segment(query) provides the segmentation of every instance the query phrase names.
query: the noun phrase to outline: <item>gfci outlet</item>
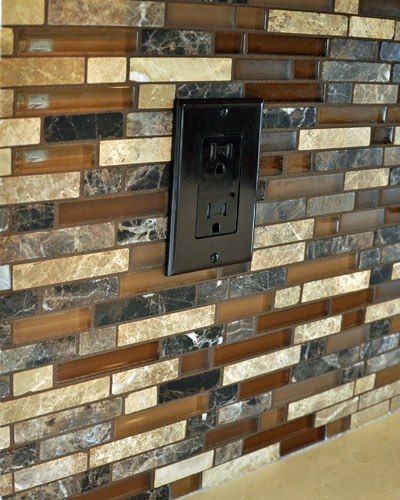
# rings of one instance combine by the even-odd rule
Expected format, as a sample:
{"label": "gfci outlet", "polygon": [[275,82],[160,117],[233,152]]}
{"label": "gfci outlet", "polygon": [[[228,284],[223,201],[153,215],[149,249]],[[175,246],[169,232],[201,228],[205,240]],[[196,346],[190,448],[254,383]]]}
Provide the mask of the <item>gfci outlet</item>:
{"label": "gfci outlet", "polygon": [[211,100],[177,100],[175,129],[172,200],[167,276],[218,266],[250,261],[252,255],[262,116],[262,99],[231,99]]}

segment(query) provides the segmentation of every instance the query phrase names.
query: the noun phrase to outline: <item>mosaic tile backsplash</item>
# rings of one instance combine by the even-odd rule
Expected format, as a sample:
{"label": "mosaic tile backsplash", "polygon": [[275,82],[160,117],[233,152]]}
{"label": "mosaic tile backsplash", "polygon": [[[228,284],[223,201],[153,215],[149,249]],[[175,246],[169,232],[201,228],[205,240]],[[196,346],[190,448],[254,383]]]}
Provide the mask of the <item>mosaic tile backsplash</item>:
{"label": "mosaic tile backsplash", "polygon": [[[2,0],[0,71],[0,289],[0,496],[6,500],[78,498],[84,500],[168,500],[225,481],[400,408],[400,10],[398,0],[279,0],[179,1],[91,0]],[[262,148],[253,262],[166,278],[164,270],[168,224],[174,98],[261,97],[264,101]]]}

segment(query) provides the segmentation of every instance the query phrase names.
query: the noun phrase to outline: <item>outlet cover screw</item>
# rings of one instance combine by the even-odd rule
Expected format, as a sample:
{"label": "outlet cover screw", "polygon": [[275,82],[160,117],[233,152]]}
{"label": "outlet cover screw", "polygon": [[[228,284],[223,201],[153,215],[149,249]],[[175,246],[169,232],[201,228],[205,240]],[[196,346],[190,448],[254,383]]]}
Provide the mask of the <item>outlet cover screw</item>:
{"label": "outlet cover screw", "polygon": [[213,253],[210,257],[210,262],[213,263],[217,262],[218,261],[220,257],[219,253]]}
{"label": "outlet cover screw", "polygon": [[229,112],[228,108],[224,107],[223,106],[220,110],[220,116],[222,117],[227,116],[227,115]]}

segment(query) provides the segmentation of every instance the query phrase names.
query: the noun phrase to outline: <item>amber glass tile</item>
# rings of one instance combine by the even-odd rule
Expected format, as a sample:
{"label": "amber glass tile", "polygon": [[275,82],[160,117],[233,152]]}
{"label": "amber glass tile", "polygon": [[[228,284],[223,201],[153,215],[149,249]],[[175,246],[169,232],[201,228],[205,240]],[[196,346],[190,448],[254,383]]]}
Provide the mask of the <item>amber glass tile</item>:
{"label": "amber glass tile", "polygon": [[372,128],[371,131],[371,144],[373,145],[388,144],[392,144],[393,142],[393,127],[380,127],[378,128]]}
{"label": "amber glass tile", "polygon": [[240,399],[246,399],[254,395],[264,393],[271,390],[282,386],[287,384],[289,379],[289,369],[285,369],[274,373],[265,375],[252,380],[241,383],[240,390]]}
{"label": "amber glass tile", "polygon": [[296,173],[308,172],[311,168],[311,154],[304,153],[306,154],[291,154],[287,155],[286,159],[285,168],[285,172],[289,174]]}
{"label": "amber glass tile", "polygon": [[277,175],[282,174],[283,162],[283,156],[279,155],[280,156],[261,156],[260,160],[259,175],[261,177],[266,176]]}
{"label": "amber glass tile", "polygon": [[216,277],[217,271],[216,269],[211,269],[182,274],[174,276],[165,276],[165,268],[158,268],[144,271],[121,275],[121,295],[133,294],[153,290],[199,281],[205,281]]}
{"label": "amber glass tile", "polygon": [[363,310],[356,310],[345,314],[343,314],[342,321],[342,329],[346,329],[354,327],[361,324],[363,320]]}
{"label": "amber glass tile", "polygon": [[307,195],[312,195],[321,193],[333,193],[338,192],[342,189],[343,181],[343,174],[330,174],[328,175],[306,176],[295,178],[290,178],[271,180],[268,183],[268,200],[276,200],[285,199]]}
{"label": "amber glass tile", "polygon": [[386,121],[388,123],[396,123],[400,122],[400,106],[389,106],[387,110]]}
{"label": "amber glass tile", "polygon": [[145,431],[152,428],[159,427],[178,420],[183,420],[191,416],[204,412],[207,404],[207,396],[204,394],[194,396],[184,399],[161,405],[115,419],[115,438],[121,438],[136,433]]}
{"label": "amber glass tile", "polygon": [[296,264],[288,267],[287,276],[287,281],[288,285],[305,281],[310,281],[321,278],[338,274],[342,274],[355,269],[355,255],[350,254],[316,261],[307,261],[303,263]]}
{"label": "amber glass tile", "polygon": [[282,9],[291,8],[297,9],[319,11],[332,11],[332,4],[331,0],[249,0],[249,4],[263,5],[267,7],[273,7]]}
{"label": "amber glass tile", "polygon": [[257,97],[262,98],[267,102],[322,102],[322,88],[320,84],[297,83],[281,83],[278,85],[275,83],[250,83],[246,85],[246,97]]}
{"label": "amber glass tile", "polygon": [[200,371],[205,371],[209,366],[209,359],[207,350],[203,350],[203,351],[187,354],[181,357],[181,375],[185,374],[192,373]]}
{"label": "amber glass tile", "polygon": [[166,25],[171,26],[184,28],[225,29],[230,29],[234,27],[234,21],[235,11],[234,7],[218,5],[204,5],[185,3],[171,3],[167,4]]}
{"label": "amber glass tile", "polygon": [[14,343],[20,343],[44,339],[59,335],[90,328],[90,308],[80,308],[71,310],[64,312],[54,313],[36,317],[16,320],[14,323]]}
{"label": "amber glass tile", "polygon": [[140,245],[136,245],[131,248],[131,262],[133,269],[141,269],[149,267],[161,267],[165,265],[166,257],[166,242],[155,242],[148,244]]}
{"label": "amber glass tile", "polygon": [[385,0],[378,2],[375,0],[361,0],[360,5],[360,14],[374,15],[386,17],[398,17],[398,9],[399,7],[398,0]]}
{"label": "amber glass tile", "polygon": [[229,321],[264,312],[270,309],[271,305],[271,294],[260,294],[251,297],[247,297],[218,304],[217,309],[217,323],[222,322]]}
{"label": "amber glass tile", "polygon": [[393,318],[392,316],[391,327],[391,333],[398,332],[396,331],[400,330],[400,316],[394,316]]}
{"label": "amber glass tile", "polygon": [[293,437],[286,440],[281,443],[281,456],[288,454],[300,449],[311,445],[325,439],[325,426],[317,428]]}
{"label": "amber glass tile", "polygon": [[200,487],[200,474],[194,474],[184,478],[175,482],[171,483],[171,495],[173,499],[186,495],[190,493],[199,489]]}
{"label": "amber glass tile", "polygon": [[400,366],[398,365],[377,372],[376,376],[375,387],[380,387],[396,381],[400,379]]}
{"label": "amber glass tile", "polygon": [[385,223],[396,222],[400,221],[400,207],[396,207],[398,208],[386,208],[385,211]]}
{"label": "amber glass tile", "polygon": [[377,206],[378,202],[378,194],[377,190],[373,189],[371,190],[360,191],[356,192],[356,199],[354,208],[359,209],[363,209]]}
{"label": "amber glass tile", "polygon": [[252,34],[248,34],[247,42],[248,48],[248,53],[259,54],[280,54],[299,55],[320,56],[325,55],[326,49],[326,39],[322,38],[290,36],[286,35]]}
{"label": "amber glass tile", "polygon": [[294,79],[316,79],[318,75],[318,62],[316,61],[304,60],[302,61],[297,59],[294,63]]}
{"label": "amber glass tile", "polygon": [[91,167],[93,159],[93,148],[91,144],[73,145],[66,145],[58,146],[50,146],[43,148],[26,148],[16,149],[14,153],[14,173],[21,174],[59,171],[64,170],[76,170]]}
{"label": "amber glass tile", "polygon": [[113,482],[107,486],[100,488],[96,488],[88,492],[78,496],[70,497],[70,500],[124,500],[136,494],[150,489],[152,485],[151,481],[152,477],[150,473],[147,472],[122,481]]}
{"label": "amber glass tile", "polygon": [[23,28],[18,31],[18,54],[27,55],[64,54],[132,54],[136,49],[137,31],[129,29],[101,28],[91,28],[87,27],[81,28],[67,28],[63,27],[63,29],[57,28]]}
{"label": "amber glass tile", "polygon": [[226,32],[217,32],[215,35],[215,54],[240,54],[242,51],[242,35],[238,33]]}
{"label": "amber glass tile", "polygon": [[270,428],[284,421],[285,415],[285,409],[283,408],[279,408],[267,412],[262,415],[260,427],[262,431]]}
{"label": "amber glass tile", "polygon": [[245,439],[244,444],[244,454],[270,445],[290,436],[292,436],[312,428],[312,416],[306,416],[281,425],[258,433]]}
{"label": "amber glass tile", "polygon": [[260,332],[275,329],[310,320],[326,316],[328,309],[328,302],[325,300],[310,304],[294,307],[290,309],[264,315],[263,315],[258,318],[257,331]]}
{"label": "amber glass tile", "polygon": [[222,277],[235,276],[233,275],[243,274],[249,271],[251,262],[241,262],[243,263],[234,264],[225,266],[221,268],[220,269],[220,276]]}
{"label": "amber glass tile", "polygon": [[101,111],[131,109],[133,105],[133,90],[131,87],[121,86],[115,87],[107,86],[67,87],[49,89],[37,88],[22,89],[17,91],[17,115],[25,115],[43,113],[53,113],[57,112],[62,113],[80,111]]}
{"label": "amber glass tile", "polygon": [[343,418],[336,420],[333,422],[328,423],[326,426],[326,433],[327,437],[332,437],[336,435],[346,431],[349,427],[349,421],[348,417],[343,417]]}
{"label": "amber glass tile", "polygon": [[236,21],[236,27],[240,29],[246,29],[255,30],[264,29],[265,25],[265,13],[264,9],[243,7],[238,7]]}
{"label": "amber glass tile", "polygon": [[340,219],[340,231],[351,231],[355,230],[359,231],[366,230],[374,228],[383,224],[384,218],[384,209],[378,210],[372,210],[368,211],[358,212],[347,214],[343,214]]}
{"label": "amber glass tile", "polygon": [[274,391],[273,402],[273,406],[281,406],[293,401],[297,401],[307,397],[324,391],[336,387],[340,382],[340,374],[338,371],[334,371],[316,378],[308,379],[304,381],[279,388]]}
{"label": "amber glass tile", "polygon": [[324,124],[370,123],[384,123],[384,118],[385,108],[382,108],[354,106],[345,107],[339,106],[341,107],[321,107],[319,110],[319,123]]}
{"label": "amber glass tile", "polygon": [[326,354],[329,354],[341,351],[352,347],[357,346],[364,342],[367,338],[368,332],[368,326],[360,326],[336,335],[331,335],[327,337]]}
{"label": "amber glass tile", "polygon": [[231,363],[238,360],[260,354],[286,346],[290,344],[291,335],[291,331],[288,329],[257,337],[252,339],[221,346],[216,348],[214,354],[214,365],[218,366],[224,364]]}
{"label": "amber glass tile", "polygon": [[396,298],[398,298],[400,294],[400,280],[392,281],[378,285],[376,288],[376,292],[375,297],[377,301],[384,301]]}
{"label": "amber glass tile", "polygon": [[93,376],[119,369],[127,368],[131,366],[156,360],[158,359],[158,342],[153,342],[114,351],[74,360],[58,365],[57,370],[57,381],[61,383],[84,377]]}
{"label": "amber glass tile", "polygon": [[314,235],[316,236],[320,236],[334,234],[338,232],[339,222],[339,218],[335,216],[330,217],[320,218],[315,220]]}
{"label": "amber glass tile", "polygon": [[220,443],[251,433],[255,432],[257,428],[257,419],[247,419],[249,420],[242,421],[228,425],[227,426],[210,431],[206,435],[205,442],[207,446],[213,446]]}
{"label": "amber glass tile", "polygon": [[269,60],[247,59],[235,59],[234,64],[233,79],[255,80],[259,79],[264,80],[286,80],[290,79],[291,65],[290,61]]}
{"label": "amber glass tile", "polygon": [[399,204],[400,196],[400,188],[394,188],[390,189],[382,190],[381,194],[380,205],[395,205]]}
{"label": "amber glass tile", "polygon": [[287,151],[296,149],[296,132],[263,132],[261,139],[261,152],[278,151]]}
{"label": "amber glass tile", "polygon": [[373,289],[367,289],[358,292],[352,293],[336,298],[332,298],[332,313],[342,312],[343,311],[366,305],[372,302],[373,293]]}
{"label": "amber glass tile", "polygon": [[61,203],[59,207],[59,224],[65,224],[118,218],[121,217],[141,217],[166,213],[168,204],[168,193],[164,192],[158,192],[156,193],[124,196],[111,199],[93,200],[81,201],[65,203]]}

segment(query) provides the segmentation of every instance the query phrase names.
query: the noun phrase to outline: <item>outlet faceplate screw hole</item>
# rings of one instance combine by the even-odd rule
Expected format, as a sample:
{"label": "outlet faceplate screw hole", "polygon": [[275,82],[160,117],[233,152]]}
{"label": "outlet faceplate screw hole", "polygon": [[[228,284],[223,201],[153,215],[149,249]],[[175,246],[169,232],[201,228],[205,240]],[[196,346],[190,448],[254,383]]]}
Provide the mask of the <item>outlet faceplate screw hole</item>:
{"label": "outlet faceplate screw hole", "polygon": [[228,108],[224,107],[223,106],[220,110],[220,116],[222,117],[227,116],[229,112]]}
{"label": "outlet faceplate screw hole", "polygon": [[219,253],[213,253],[210,257],[210,262],[213,263],[217,262],[218,261],[220,257]]}

